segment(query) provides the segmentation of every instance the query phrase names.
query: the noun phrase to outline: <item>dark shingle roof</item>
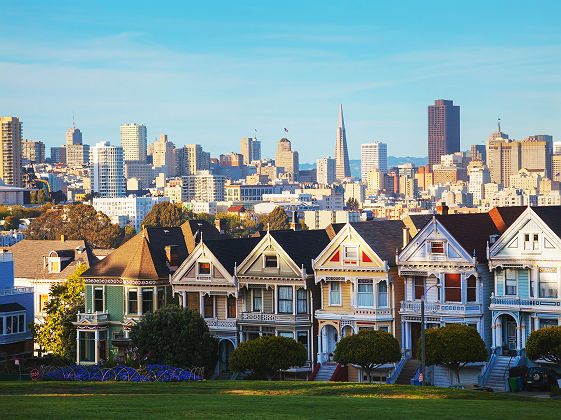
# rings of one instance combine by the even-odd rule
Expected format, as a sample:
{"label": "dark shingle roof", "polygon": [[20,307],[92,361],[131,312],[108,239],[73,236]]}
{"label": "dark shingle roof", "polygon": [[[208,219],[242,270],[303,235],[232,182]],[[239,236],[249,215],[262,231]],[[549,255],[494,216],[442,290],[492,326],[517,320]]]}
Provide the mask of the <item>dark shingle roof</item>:
{"label": "dark shingle roof", "polygon": [[226,239],[220,240],[210,240],[202,239],[205,245],[220,262],[223,266],[230,274],[234,275],[234,267],[239,264],[244,260],[260,241],[260,238],[254,237],[249,238]]}
{"label": "dark shingle roof", "polygon": [[283,249],[291,258],[297,266],[301,267],[303,265],[306,269],[307,273],[312,273],[311,260],[316,258],[327,245],[331,241],[326,230],[306,230],[302,231],[284,230],[277,230],[275,231],[270,231],[271,236],[275,239]]}
{"label": "dark shingle roof", "polygon": [[557,236],[561,238],[561,206],[542,206],[540,207],[532,207],[532,209],[548,226]]}
{"label": "dark shingle roof", "polygon": [[5,304],[0,304],[0,313],[6,313],[20,311],[25,310],[27,309],[20,304],[18,303],[7,303]]}

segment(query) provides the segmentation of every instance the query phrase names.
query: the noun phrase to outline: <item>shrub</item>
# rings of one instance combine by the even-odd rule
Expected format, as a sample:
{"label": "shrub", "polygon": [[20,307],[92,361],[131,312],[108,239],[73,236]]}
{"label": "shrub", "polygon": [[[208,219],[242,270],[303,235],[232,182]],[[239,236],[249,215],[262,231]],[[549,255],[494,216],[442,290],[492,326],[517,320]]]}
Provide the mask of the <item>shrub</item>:
{"label": "shrub", "polygon": [[561,366],[561,327],[549,327],[533,331],[528,338],[526,345],[526,355],[529,359],[534,360],[541,359]]}

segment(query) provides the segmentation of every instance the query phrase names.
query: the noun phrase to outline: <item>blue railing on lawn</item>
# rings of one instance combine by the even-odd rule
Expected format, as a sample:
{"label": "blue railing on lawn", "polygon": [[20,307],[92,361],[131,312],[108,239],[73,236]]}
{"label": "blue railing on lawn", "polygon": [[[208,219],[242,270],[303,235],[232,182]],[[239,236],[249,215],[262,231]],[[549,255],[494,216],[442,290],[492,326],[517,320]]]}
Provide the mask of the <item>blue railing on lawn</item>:
{"label": "blue railing on lawn", "polygon": [[391,376],[387,377],[386,382],[388,384],[394,384],[399,376],[403,367],[409,359],[410,358],[406,357],[402,356],[402,357]]}
{"label": "blue railing on lawn", "polygon": [[147,365],[137,369],[121,365],[111,368],[107,368],[100,365],[94,365],[88,366],[78,365],[69,367],[61,368],[51,372],[43,374],[39,379],[43,380],[76,381],[96,381],[100,382],[111,381],[152,382],[158,381],[163,382],[197,381],[203,379],[203,374],[199,375],[195,374],[190,370],[163,365],[157,365]]}
{"label": "blue railing on lawn", "polygon": [[478,385],[483,386],[487,383],[488,378],[491,372],[496,360],[496,353],[497,349],[494,349],[489,361],[483,371],[479,376],[478,374]]}
{"label": "blue railing on lawn", "polygon": [[[421,368],[420,365],[412,379],[411,377],[410,384],[413,385],[420,386],[421,384],[420,380],[419,382],[419,377],[421,372]],[[422,379],[426,380],[425,378]],[[426,371],[425,374],[426,376]]]}

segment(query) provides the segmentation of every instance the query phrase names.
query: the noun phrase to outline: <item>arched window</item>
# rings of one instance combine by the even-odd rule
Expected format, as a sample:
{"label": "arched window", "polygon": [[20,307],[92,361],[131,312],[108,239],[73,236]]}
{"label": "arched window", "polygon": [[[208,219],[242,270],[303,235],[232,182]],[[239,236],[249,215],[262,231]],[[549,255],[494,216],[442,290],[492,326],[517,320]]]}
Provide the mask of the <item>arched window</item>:
{"label": "arched window", "polygon": [[385,281],[380,281],[378,284],[378,306],[380,307],[384,307],[388,306],[388,293],[387,282]]}

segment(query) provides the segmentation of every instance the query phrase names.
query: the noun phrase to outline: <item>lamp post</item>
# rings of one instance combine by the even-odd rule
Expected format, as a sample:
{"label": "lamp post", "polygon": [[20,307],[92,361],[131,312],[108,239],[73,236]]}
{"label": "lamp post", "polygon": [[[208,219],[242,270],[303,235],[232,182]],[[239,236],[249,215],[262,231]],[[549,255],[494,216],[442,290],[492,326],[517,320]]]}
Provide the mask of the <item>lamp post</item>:
{"label": "lamp post", "polygon": [[425,385],[426,378],[425,353],[425,294],[433,287],[441,288],[441,283],[437,283],[427,288],[421,298],[421,321],[422,325],[421,332],[421,378],[422,376],[421,386]]}

